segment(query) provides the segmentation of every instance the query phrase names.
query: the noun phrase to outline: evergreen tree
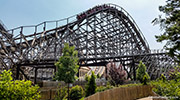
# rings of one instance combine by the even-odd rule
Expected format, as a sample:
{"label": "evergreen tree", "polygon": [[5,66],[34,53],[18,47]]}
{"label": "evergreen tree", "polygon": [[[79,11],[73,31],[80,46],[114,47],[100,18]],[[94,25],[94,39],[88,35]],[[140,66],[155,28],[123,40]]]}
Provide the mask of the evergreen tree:
{"label": "evergreen tree", "polygon": [[138,70],[137,68],[136,73],[137,80],[138,80],[142,83],[144,83],[145,80],[146,82],[149,78],[149,76],[147,72],[146,73],[146,68],[145,63],[144,65],[142,61],[141,60],[138,66]]}
{"label": "evergreen tree", "polygon": [[165,46],[164,47],[168,50],[168,54],[173,57],[176,57],[178,62],[180,63],[180,1],[178,0],[167,0],[166,3],[168,3],[164,6],[160,6],[159,9],[159,10],[165,14],[165,16],[163,19],[161,15],[159,18],[155,18],[152,22],[155,24],[160,24],[160,27],[166,31],[161,35],[157,36],[156,37],[158,42],[167,41]]}
{"label": "evergreen tree", "polygon": [[90,76],[86,74],[85,75],[85,81],[87,81],[87,83],[90,78]]}
{"label": "evergreen tree", "polygon": [[86,97],[91,95],[95,93],[96,93],[96,86],[97,88],[96,83],[95,81],[96,77],[93,71],[90,78],[88,81],[88,82],[85,87]]}
{"label": "evergreen tree", "polygon": [[73,46],[70,47],[68,43],[65,43],[63,50],[63,54],[55,64],[58,68],[57,73],[55,75],[55,79],[61,81],[65,81],[63,82],[68,83],[68,95],[69,93],[69,83],[73,83],[75,80],[76,79],[75,76],[77,74],[79,66],[77,65],[78,63],[78,58],[77,54],[79,53],[75,50],[74,51],[75,47]]}

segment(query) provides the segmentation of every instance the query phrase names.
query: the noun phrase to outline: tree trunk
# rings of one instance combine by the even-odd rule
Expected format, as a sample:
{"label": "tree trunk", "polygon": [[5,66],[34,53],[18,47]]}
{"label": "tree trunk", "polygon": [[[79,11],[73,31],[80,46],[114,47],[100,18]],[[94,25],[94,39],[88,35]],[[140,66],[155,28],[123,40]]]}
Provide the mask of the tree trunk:
{"label": "tree trunk", "polygon": [[68,100],[69,100],[69,82],[68,84]]}

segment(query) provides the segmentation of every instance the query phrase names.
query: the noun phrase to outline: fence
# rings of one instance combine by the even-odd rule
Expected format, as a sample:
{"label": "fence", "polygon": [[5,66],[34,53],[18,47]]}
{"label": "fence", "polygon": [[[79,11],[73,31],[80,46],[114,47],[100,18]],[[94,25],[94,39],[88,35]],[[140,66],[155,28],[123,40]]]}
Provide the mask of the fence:
{"label": "fence", "polygon": [[[39,90],[41,94],[41,99],[39,100],[53,100],[55,96],[57,93],[57,92],[60,88],[61,87],[67,86],[68,85],[63,82],[49,81],[45,81],[43,82],[38,82],[38,84],[41,88]],[[86,83],[86,81],[77,81],[73,83],[73,86],[78,85],[83,87],[83,89]],[[96,82],[97,86],[101,86],[107,84],[104,82],[99,81],[101,82]]]}
{"label": "fence", "polygon": [[116,88],[108,90],[101,92],[99,92],[84,99],[85,100],[134,100],[140,98],[151,96],[153,96],[154,95],[152,91],[152,87],[147,85],[148,86],[140,86],[126,87]]}
{"label": "fence", "polygon": [[[116,88],[108,90],[101,92],[99,92],[84,99],[85,100],[134,100],[140,98],[151,96],[155,96],[154,95],[152,91],[152,87],[150,86],[135,86],[131,87],[126,87]],[[51,88],[53,87],[49,88],[51,87],[44,87],[46,88],[42,88],[40,89],[41,95],[41,100],[53,100],[57,92],[58,88],[57,87]]]}

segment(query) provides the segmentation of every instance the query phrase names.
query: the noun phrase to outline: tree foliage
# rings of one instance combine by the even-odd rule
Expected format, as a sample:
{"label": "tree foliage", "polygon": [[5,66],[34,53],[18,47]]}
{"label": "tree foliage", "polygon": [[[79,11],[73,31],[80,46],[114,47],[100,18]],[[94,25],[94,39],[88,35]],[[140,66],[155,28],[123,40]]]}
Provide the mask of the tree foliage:
{"label": "tree foliage", "polygon": [[159,80],[166,81],[166,78],[162,73],[161,76],[159,79]]}
{"label": "tree foliage", "polygon": [[145,63],[144,65],[142,61],[141,60],[138,66],[138,70],[137,68],[136,73],[137,80],[138,80],[142,83],[146,85],[147,81],[149,80],[149,76],[147,72],[146,73],[146,68]]}
{"label": "tree foliage", "polygon": [[168,81],[169,80],[175,80],[180,79],[180,66],[178,66],[174,67],[174,68],[169,70],[167,74]]}
{"label": "tree foliage", "polygon": [[85,81],[87,81],[87,83],[90,78],[90,76],[86,74],[85,75]]}
{"label": "tree foliage", "polygon": [[[121,64],[119,64],[118,68],[114,62],[112,62],[107,65],[108,73],[108,77],[110,78],[111,84],[115,85],[122,84],[123,84],[124,80],[126,79],[127,75],[126,71],[124,70]],[[113,84],[114,83],[116,84]]]}
{"label": "tree foliage", "polygon": [[67,97],[67,87],[61,87],[57,92],[55,96],[54,100],[68,100],[66,99]]}
{"label": "tree foliage", "polygon": [[179,100],[180,96],[180,79],[179,75],[180,77],[180,72],[173,72],[171,73],[176,76],[173,76],[174,78],[175,79],[167,80],[163,78],[161,78],[155,81],[151,81],[151,85],[153,86],[153,91],[157,93],[158,95],[162,96],[171,97],[167,99],[170,100]]}
{"label": "tree foliage", "polygon": [[30,81],[21,80],[17,80],[13,81],[13,79],[11,75],[12,75],[12,72],[4,70],[0,76],[0,100],[36,100],[40,98],[40,92],[39,94],[38,89],[40,87],[36,86],[32,86],[32,82]]}
{"label": "tree foliage", "polygon": [[83,88],[82,87],[77,85],[77,86],[72,87],[71,91],[70,92],[70,100],[80,100],[83,96],[84,92],[83,94]]}
{"label": "tree foliage", "polygon": [[146,74],[143,76],[142,83],[143,85],[147,85],[147,81],[148,82],[150,78],[149,78],[148,74]]}
{"label": "tree foliage", "polygon": [[58,67],[58,70],[56,74],[55,75],[55,79],[61,81],[65,81],[63,82],[68,83],[68,100],[69,100],[69,83],[73,83],[76,79],[76,75],[78,71],[79,66],[77,65],[78,63],[78,52],[76,51],[74,46],[70,46],[68,45],[70,44],[66,43],[65,42],[63,50],[63,54],[59,59],[57,63],[54,64]]}
{"label": "tree foliage", "polygon": [[59,59],[57,63],[54,64],[58,67],[58,70],[55,76],[55,79],[60,81],[64,81],[66,83],[73,83],[75,80],[76,79],[75,76],[77,74],[79,66],[77,65],[78,63],[78,55],[77,57],[78,52],[76,51],[74,46],[69,46],[68,42],[67,44],[66,42],[65,45],[63,49],[63,54]]}
{"label": "tree foliage", "polygon": [[85,89],[86,97],[91,95],[95,93],[96,93],[96,86],[97,88],[96,83],[95,81],[96,77],[93,71],[91,75],[91,76],[88,80],[88,82],[85,87]]}
{"label": "tree foliage", "polygon": [[164,46],[168,51],[169,55],[173,56],[171,57],[176,57],[178,62],[180,63],[180,1],[178,0],[167,0],[166,3],[168,3],[164,6],[160,6],[159,9],[159,10],[165,14],[165,15],[164,19],[161,15],[159,18],[155,18],[153,21],[154,24],[160,24],[160,27],[166,31],[161,35],[157,36],[154,37],[156,37],[158,42],[167,41],[165,46]]}

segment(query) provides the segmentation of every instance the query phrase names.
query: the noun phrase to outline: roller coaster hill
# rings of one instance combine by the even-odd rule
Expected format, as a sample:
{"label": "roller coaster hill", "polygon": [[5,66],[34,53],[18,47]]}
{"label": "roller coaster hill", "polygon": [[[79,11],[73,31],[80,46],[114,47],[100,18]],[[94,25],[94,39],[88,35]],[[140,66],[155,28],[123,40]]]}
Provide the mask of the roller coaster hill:
{"label": "roller coaster hill", "polygon": [[[162,73],[166,74],[167,71],[176,65],[175,58],[172,58],[167,55],[165,50],[151,50],[147,42],[142,33],[133,19],[128,12],[121,7],[117,5],[113,4],[105,4],[96,6],[82,13],[60,20],[50,21],[46,21],[37,25],[25,26],[21,26],[7,31],[0,26],[1,29],[0,34],[0,60],[1,70],[8,69],[12,69],[14,74],[14,78],[19,79],[23,78],[30,79],[34,79],[35,83],[37,79],[51,79],[52,75],[57,70],[54,64],[59,58],[62,54],[62,49],[65,43],[69,43],[70,45],[74,45],[76,50],[78,50],[79,62],[80,68],[91,66],[98,68],[97,70],[102,70],[99,66],[104,66],[105,70],[104,69],[103,73],[107,73],[106,65],[110,62],[118,62],[123,65],[123,69],[127,72],[128,78],[135,79],[137,66],[140,61],[144,61],[143,62],[147,67],[147,71],[151,78],[155,79],[161,75]],[[103,71],[96,71],[101,72]]]}

